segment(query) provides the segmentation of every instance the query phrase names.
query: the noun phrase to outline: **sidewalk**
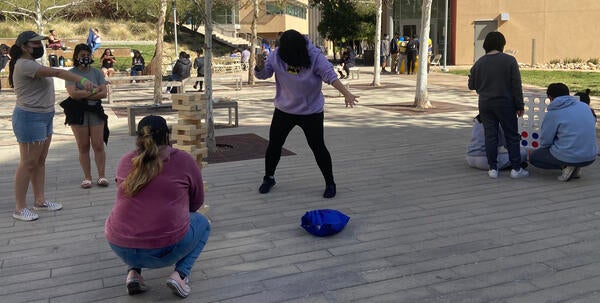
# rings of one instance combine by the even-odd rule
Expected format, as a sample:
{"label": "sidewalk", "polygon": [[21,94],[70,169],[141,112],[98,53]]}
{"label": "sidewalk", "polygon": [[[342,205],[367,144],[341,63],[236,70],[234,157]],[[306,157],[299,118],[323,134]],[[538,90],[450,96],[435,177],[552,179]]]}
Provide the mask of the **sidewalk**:
{"label": "sidewalk", "polygon": [[[381,75],[383,88],[371,88],[369,68],[361,67],[361,79],[351,81],[351,91],[361,96],[359,106],[349,110],[333,88],[323,85],[326,98],[325,125],[326,143],[332,155],[338,193],[334,199],[323,199],[324,182],[301,130],[295,127],[284,146],[297,155],[282,157],[276,173],[277,185],[266,196],[256,192],[264,171],[264,159],[212,164],[202,170],[208,186],[205,202],[211,206],[212,234],[191,275],[192,294],[184,302],[311,302],[507,302],[600,302],[600,205],[599,161],[583,170],[583,178],[565,183],[556,181],[557,173],[530,168],[531,177],[513,181],[504,170],[498,180],[489,179],[486,172],[468,168],[463,158],[477,107],[477,96],[466,89],[466,77],[437,73],[430,74],[429,99],[439,110],[424,113],[407,111],[398,104],[411,104],[414,98],[416,76]],[[115,187],[80,189],[81,175],[74,139],[61,114],[55,118],[55,133],[47,162],[46,198],[64,203],[63,211],[40,214],[41,219],[29,223],[13,221],[13,174],[19,159],[9,119],[15,97],[2,92],[0,110],[0,302],[180,302],[163,283],[173,269],[143,270],[150,292],[131,297],[126,294],[124,284],[126,268],[109,248],[103,234],[104,222],[114,203]],[[240,128],[217,128],[217,136],[252,133],[268,139],[268,129],[273,109],[274,86],[272,79],[238,91],[217,89],[215,96],[230,96],[239,99]],[[336,208],[352,218],[345,230],[331,238],[310,237],[300,226],[300,217],[309,209]],[[111,136],[107,150],[107,173],[113,176],[118,159],[134,146],[134,137],[127,135],[127,117],[119,117],[108,107]],[[216,121],[225,121],[227,115],[219,113]]]}

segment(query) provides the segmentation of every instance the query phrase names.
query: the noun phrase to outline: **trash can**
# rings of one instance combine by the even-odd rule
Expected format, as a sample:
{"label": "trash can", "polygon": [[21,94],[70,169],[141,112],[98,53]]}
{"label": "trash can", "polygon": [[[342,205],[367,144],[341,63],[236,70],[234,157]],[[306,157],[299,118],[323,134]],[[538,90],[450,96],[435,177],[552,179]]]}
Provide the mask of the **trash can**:
{"label": "trash can", "polygon": [[373,66],[374,62],[374,50],[370,49],[366,49],[363,53],[363,62],[365,66]]}
{"label": "trash can", "polygon": [[58,59],[57,55],[53,54],[48,56],[50,66],[53,67],[58,67]]}

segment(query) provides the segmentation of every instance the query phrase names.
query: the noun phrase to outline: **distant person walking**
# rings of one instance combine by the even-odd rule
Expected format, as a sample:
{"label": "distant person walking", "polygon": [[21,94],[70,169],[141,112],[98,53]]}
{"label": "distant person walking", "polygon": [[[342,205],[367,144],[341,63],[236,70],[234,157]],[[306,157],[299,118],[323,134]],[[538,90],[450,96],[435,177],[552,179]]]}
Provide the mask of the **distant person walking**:
{"label": "distant person walking", "polygon": [[[86,91],[93,92],[95,85],[86,78],[68,71],[43,66],[35,61],[44,55],[44,49],[41,41],[48,39],[32,31],[26,31],[19,34],[14,44],[10,49],[10,55],[12,59],[9,64],[9,83],[14,89],[17,99],[12,118],[13,131],[19,144],[20,156],[20,161],[15,174],[15,182],[14,186],[16,206],[12,216],[16,219],[24,221],[38,220],[39,216],[35,211],[56,211],[62,208],[62,204],[46,200],[44,188],[45,184],[45,163],[52,137],[55,102],[54,82],[51,77],[56,77],[66,80],[80,83]],[[33,211],[27,208],[26,196],[30,182],[33,188],[34,202]]]}
{"label": "distant person walking", "polygon": [[[194,61],[193,66],[197,73],[197,77],[204,77],[204,62],[205,58],[203,55],[203,49],[199,49],[196,51],[197,55],[197,56]],[[196,81],[193,87],[195,89],[199,88],[198,89],[199,93],[203,91],[203,81],[199,80],[200,81]]]}
{"label": "distant person walking", "polygon": [[498,178],[498,166],[497,161],[499,124],[503,131],[512,169],[510,173],[510,178],[521,178],[529,176],[529,172],[521,168],[520,143],[520,136],[518,130],[518,122],[517,118],[523,115],[524,106],[521,79],[518,64],[514,57],[503,53],[503,49],[506,43],[504,36],[499,32],[489,32],[484,41],[483,47],[486,52],[471,68],[468,83],[468,88],[477,92],[479,96],[478,104],[480,117],[484,127],[486,152],[489,166],[488,177],[493,178]]}
{"label": "distant person walking", "polygon": [[271,77],[275,74],[276,83],[275,110],[273,115],[269,132],[269,144],[267,148],[265,159],[265,175],[258,191],[263,194],[268,193],[275,184],[274,174],[280,159],[283,145],[290,131],[297,125],[302,128],[324,178],[326,186],[323,197],[332,198],[337,194],[333,174],[331,156],[325,145],[323,124],[324,118],[324,97],[321,90],[323,82],[330,84],[344,95],[346,107],[353,107],[358,101],[356,96],[349,92],[343,84],[339,81],[331,63],[324,56],[306,37],[294,30],[288,30],[281,35],[280,46],[271,53],[265,62],[259,62],[255,69],[255,76],[259,79],[266,79]]}

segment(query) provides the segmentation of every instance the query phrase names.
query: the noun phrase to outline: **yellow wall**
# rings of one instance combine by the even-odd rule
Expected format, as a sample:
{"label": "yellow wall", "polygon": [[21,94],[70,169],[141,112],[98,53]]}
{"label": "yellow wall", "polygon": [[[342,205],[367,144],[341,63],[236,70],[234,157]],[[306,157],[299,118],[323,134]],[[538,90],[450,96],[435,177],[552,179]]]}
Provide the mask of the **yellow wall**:
{"label": "yellow wall", "polygon": [[[307,18],[305,19],[300,18],[288,15],[266,15],[266,4],[263,2],[259,11],[259,16],[257,24],[257,31],[258,35],[267,38],[275,38],[277,33],[281,31],[285,31],[289,29],[294,29],[303,34],[308,34],[308,9],[307,12]],[[239,12],[240,18],[240,33],[251,33],[250,29],[252,18],[252,6],[240,8]],[[296,2],[308,6],[308,0],[300,0]]]}
{"label": "yellow wall", "polygon": [[[468,65],[473,63],[474,53],[474,20],[492,19],[498,21],[498,30],[505,35],[507,42],[505,49],[514,49],[519,51],[516,57],[519,62],[531,64],[532,60],[532,39],[536,39],[536,63],[548,63],[551,59],[579,58],[586,60],[592,58],[600,58],[600,40],[597,36],[600,32],[600,0],[522,0],[518,1],[498,0],[457,0],[456,15],[456,65]],[[511,18],[507,21],[500,21],[500,13],[508,13]]]}

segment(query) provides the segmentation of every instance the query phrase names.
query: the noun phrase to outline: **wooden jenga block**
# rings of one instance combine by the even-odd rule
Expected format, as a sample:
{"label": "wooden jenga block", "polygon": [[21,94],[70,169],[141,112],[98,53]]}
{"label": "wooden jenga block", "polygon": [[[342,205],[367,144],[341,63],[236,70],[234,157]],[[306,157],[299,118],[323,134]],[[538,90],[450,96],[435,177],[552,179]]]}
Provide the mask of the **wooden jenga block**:
{"label": "wooden jenga block", "polygon": [[200,141],[202,140],[202,136],[196,135],[188,135],[174,134],[172,137],[172,139],[176,140],[178,142],[193,142]]}
{"label": "wooden jenga block", "polygon": [[203,125],[202,121],[194,119],[185,119],[181,117],[178,120],[178,125],[189,125],[193,126],[197,128],[202,128]]}
{"label": "wooden jenga block", "polygon": [[205,119],[206,119],[206,112],[200,111],[178,111],[179,117],[180,119],[191,120],[195,120],[196,122],[200,122]]}
{"label": "wooden jenga block", "polygon": [[175,135],[203,135],[207,134],[208,130],[208,129],[207,125],[204,125],[200,128],[195,127],[197,126],[191,125],[173,125],[172,132]]}
{"label": "wooden jenga block", "polygon": [[177,144],[182,145],[192,145],[197,147],[201,147],[206,145],[204,141],[203,143],[202,141],[204,138],[199,137],[193,140],[179,140],[178,139]]}
{"label": "wooden jenga block", "polygon": [[185,151],[189,153],[191,153],[197,149],[197,148],[199,148],[194,145],[185,145],[177,143],[178,144],[174,144],[173,147],[174,148]]}
{"label": "wooden jenga block", "polygon": [[206,99],[207,98],[202,96],[204,95],[192,93],[185,93],[183,94],[171,94],[171,100],[172,98],[173,102],[178,101],[176,102],[183,101],[192,101],[201,100],[202,98]]}

